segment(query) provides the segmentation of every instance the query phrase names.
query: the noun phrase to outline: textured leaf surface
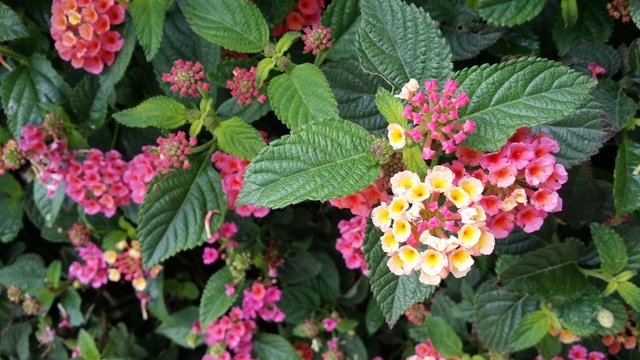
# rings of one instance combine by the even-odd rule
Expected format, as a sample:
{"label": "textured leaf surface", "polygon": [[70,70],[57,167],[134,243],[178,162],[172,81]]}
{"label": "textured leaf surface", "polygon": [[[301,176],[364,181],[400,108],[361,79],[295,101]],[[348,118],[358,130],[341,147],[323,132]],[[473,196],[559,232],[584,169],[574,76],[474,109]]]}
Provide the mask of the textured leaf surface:
{"label": "textured leaf surface", "polygon": [[593,98],[600,106],[605,113],[606,120],[615,130],[619,130],[625,127],[633,120],[636,110],[636,105],[635,101],[625,94],[624,90],[615,81],[608,79],[600,79],[593,93]]}
{"label": "textured leaf surface", "polygon": [[510,293],[504,289],[492,289],[485,292],[479,293],[476,299],[476,315],[477,333],[479,338],[483,345],[490,349],[495,351],[506,352],[511,351],[513,346],[510,340],[510,336],[515,330],[522,319],[526,314],[535,310],[537,306],[537,302],[532,298],[527,296],[523,297],[515,294]]}
{"label": "textured leaf surface", "polygon": [[513,333],[510,336],[512,343],[511,347],[515,350],[519,350],[533,346],[539,342],[548,333],[551,322],[551,318],[548,313],[538,310],[525,315],[520,322]]}
{"label": "textured leaf surface", "polygon": [[18,15],[8,6],[0,2],[0,42],[8,41],[28,36],[28,33],[26,28],[22,23]]}
{"label": "textured leaf surface", "polygon": [[4,243],[9,242],[15,239],[23,226],[23,191],[19,182],[10,174],[6,173],[0,177],[0,208],[3,214],[0,218],[0,243]]}
{"label": "textured leaf surface", "polygon": [[578,239],[569,239],[565,243],[552,245],[529,253],[502,273],[501,280],[508,289],[530,295],[536,296],[551,302],[560,304],[574,299],[581,295],[589,285],[584,276],[577,268],[577,261],[584,248]]}
{"label": "textured leaf surface", "polygon": [[235,156],[248,160],[253,159],[266,144],[258,131],[252,126],[248,124],[241,118],[237,117],[222,122],[214,131],[218,141],[218,145],[221,150]]}
{"label": "textured leaf surface", "polygon": [[465,142],[468,146],[481,150],[497,150],[517,128],[528,125],[532,126],[557,121],[570,114],[586,99],[592,83],[589,78],[552,61],[534,58],[527,58],[490,66],[486,65],[464,69],[456,73],[454,77],[460,84],[462,90],[466,91],[471,101],[460,113],[461,119],[471,119],[477,123],[476,132]]}
{"label": "textured leaf surface", "polygon": [[359,6],[359,0],[345,0],[341,1],[332,1],[322,15],[322,25],[331,28],[331,36],[335,44],[339,40],[347,33],[353,24],[360,15]]}
{"label": "textured leaf surface", "polygon": [[258,359],[265,360],[299,360],[300,358],[298,354],[290,343],[286,339],[279,335],[264,333],[260,333],[255,336],[253,342],[253,353]]}
{"label": "textured leaf surface", "polygon": [[271,110],[269,102],[261,103],[255,101],[248,105],[238,105],[235,98],[230,98],[219,106],[217,110],[218,114],[221,118],[231,118],[236,116],[241,118],[248,123],[252,123],[261,118]]}
{"label": "textured leaf surface", "polygon": [[381,76],[392,85],[398,89],[412,77],[422,81],[435,78],[444,79],[450,74],[452,67],[450,50],[435,23],[425,11],[405,3],[400,0],[379,1],[375,0],[361,0],[362,21],[358,33],[356,45],[358,56],[364,70]]}
{"label": "textured leaf surface", "polygon": [[306,200],[322,201],[351,194],[369,185],[378,177],[380,169],[369,149],[373,140],[365,130],[359,126],[343,120],[325,120],[311,123],[276,141],[261,151],[248,167],[244,177],[244,186],[237,203],[279,208]]}
{"label": "textured leaf surface", "polygon": [[386,128],[386,122],[376,107],[375,94],[379,87],[385,85],[384,81],[378,77],[364,72],[356,60],[343,59],[329,63],[322,69],[336,98],[340,115],[343,118],[356,123],[368,130],[373,131],[381,131]]}
{"label": "textured leaf surface", "polygon": [[217,0],[213,1],[207,0],[189,0],[182,8],[185,15],[193,30],[202,37],[225,48],[236,51],[250,53],[255,53],[262,50],[269,40],[269,30],[263,16],[258,8],[247,0]]}
{"label": "textured leaf surface", "polygon": [[617,211],[621,213],[628,213],[640,208],[640,174],[637,169],[640,163],[640,144],[630,139],[626,131],[623,136],[622,143],[620,144],[615,162],[613,190],[614,203]]}
{"label": "textured leaf surface", "polygon": [[199,320],[203,327],[203,328],[207,328],[210,323],[227,312],[237,297],[237,293],[232,296],[227,296],[225,293],[225,284],[232,284],[233,282],[230,271],[228,267],[224,267],[210,277],[203,291],[199,309]]}
{"label": "textured leaf surface", "polygon": [[595,42],[591,42],[578,45],[570,49],[562,58],[563,64],[570,66],[577,70],[590,75],[591,73],[588,68],[588,64],[595,63],[604,68],[606,72],[606,77],[612,77],[620,70],[621,62],[619,54],[612,46]]}
{"label": "textured leaf surface", "polygon": [[226,199],[221,187],[221,179],[210,163],[208,158],[201,157],[192,160],[191,167],[187,170],[178,170],[170,172],[165,178],[162,174],[151,185],[140,208],[139,214],[138,235],[142,244],[142,255],[145,266],[149,267],[174,255],[180,251],[192,248],[206,242],[206,235],[203,223],[207,212],[211,210],[218,210],[222,212],[213,218],[212,231],[216,231],[221,224],[226,210]]}
{"label": "textured leaf surface", "polygon": [[280,75],[272,79],[269,84],[268,93],[271,105],[279,119],[292,130],[298,128],[304,124],[322,119],[338,117],[338,107],[330,87],[321,70],[314,65],[306,63],[295,67],[291,72]]}
{"label": "textured leaf surface", "polygon": [[188,120],[189,110],[182,104],[166,96],[157,96],[147,100],[135,107],[113,114],[113,117],[120,123],[129,127],[146,127],[151,126],[163,129],[173,129],[182,125]]}
{"label": "textured leaf surface", "polygon": [[591,231],[592,237],[600,258],[601,266],[604,272],[610,276],[616,275],[625,268],[628,260],[628,255],[626,249],[624,240],[612,229],[608,228],[596,223],[591,223]]}
{"label": "textured leaf surface", "polygon": [[640,28],[640,1],[638,0],[631,0],[629,3],[629,9],[631,17],[636,26]]}
{"label": "textured leaf surface", "polygon": [[170,339],[178,345],[188,348],[192,347],[186,341],[188,335],[192,328],[194,322],[199,321],[198,313],[198,308],[194,306],[190,306],[171,314],[155,331],[155,332],[164,336]]}
{"label": "textured leaf surface", "polygon": [[613,18],[607,13],[606,6],[602,1],[582,2],[578,8],[579,12],[578,20],[574,26],[567,28],[560,14],[555,19],[552,30],[552,36],[559,54],[562,55],[575,46],[582,43],[591,42],[607,42],[613,31]]}
{"label": "textured leaf surface", "polygon": [[384,315],[386,321],[391,328],[410,306],[414,304],[422,301],[435,290],[434,286],[425,285],[419,282],[417,272],[407,276],[398,276],[390,272],[387,265],[388,258],[382,249],[380,242],[380,236],[383,234],[369,222],[367,229],[363,247],[364,252],[369,271],[369,277],[372,291],[374,296]]}
{"label": "textured leaf surface", "polygon": [[634,284],[630,282],[625,282],[618,285],[618,292],[622,297],[628,305],[629,305],[636,311],[640,311],[640,288]]}
{"label": "textured leaf surface", "polygon": [[444,319],[436,316],[428,316],[425,320],[425,324],[429,337],[432,341],[435,348],[441,355],[448,358],[457,357],[463,354],[462,345],[462,341],[451,327],[447,323]]}
{"label": "textured leaf surface", "polygon": [[129,7],[138,40],[144,49],[147,60],[153,59],[162,41],[163,29],[166,11],[170,1],[168,0],[137,0],[130,3]]}
{"label": "textured leaf surface", "polygon": [[546,0],[478,0],[478,10],[481,17],[494,24],[505,26],[512,26],[521,24],[532,19],[538,15],[544,7]]}
{"label": "textured leaf surface", "polygon": [[600,292],[597,288],[590,286],[585,293],[576,299],[564,304],[554,305],[553,310],[557,316],[561,323],[563,328],[579,336],[586,336],[596,331],[598,323],[596,317],[598,312],[602,307],[602,300]]}
{"label": "textured leaf surface", "polygon": [[44,219],[46,226],[52,226],[55,222],[62,205],[65,198],[64,183],[62,183],[55,193],[54,197],[49,197],[47,194],[47,190],[39,181],[35,181],[33,187],[33,197],[37,207]]}
{"label": "textured leaf surface", "polygon": [[298,324],[309,318],[313,318],[315,312],[320,306],[320,296],[314,291],[305,287],[294,287],[296,286],[283,289],[281,298],[278,305],[285,314],[285,321],[292,324]]}
{"label": "textured leaf surface", "polygon": [[0,282],[5,288],[18,283],[21,287],[27,287],[43,285],[46,275],[46,269],[44,265],[44,262],[40,256],[32,253],[20,255],[11,265],[4,265],[0,270]]}

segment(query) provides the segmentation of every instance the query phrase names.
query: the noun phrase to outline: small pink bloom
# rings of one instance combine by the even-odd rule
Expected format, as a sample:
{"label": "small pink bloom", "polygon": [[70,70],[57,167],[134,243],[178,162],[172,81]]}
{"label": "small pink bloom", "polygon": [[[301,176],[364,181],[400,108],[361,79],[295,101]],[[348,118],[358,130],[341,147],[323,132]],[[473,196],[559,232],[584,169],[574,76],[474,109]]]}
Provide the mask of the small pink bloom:
{"label": "small pink bloom", "polygon": [[534,232],[540,229],[544,221],[545,213],[532,207],[526,207],[518,211],[516,222],[517,225],[522,228],[525,232],[530,233]]}
{"label": "small pink bloom", "polygon": [[218,251],[215,248],[211,247],[207,247],[204,249],[203,256],[203,260],[204,264],[208,265],[214,263],[219,257]]}

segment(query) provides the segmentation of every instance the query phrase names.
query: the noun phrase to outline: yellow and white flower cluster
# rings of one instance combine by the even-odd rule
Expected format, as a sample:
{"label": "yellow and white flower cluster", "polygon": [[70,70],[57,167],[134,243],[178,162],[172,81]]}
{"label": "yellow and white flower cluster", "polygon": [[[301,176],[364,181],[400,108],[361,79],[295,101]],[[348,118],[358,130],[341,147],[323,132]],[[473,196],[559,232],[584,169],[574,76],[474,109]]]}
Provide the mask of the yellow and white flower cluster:
{"label": "yellow and white flower cluster", "polygon": [[422,181],[418,175],[410,171],[403,171],[396,174],[390,179],[393,197],[390,203],[384,202],[372,210],[372,223],[384,233],[380,238],[382,248],[389,257],[387,264],[392,273],[399,275],[408,275],[415,271],[420,271],[420,281],[426,284],[436,285],[451,273],[456,277],[463,277],[469,272],[474,262],[473,256],[490,254],[494,247],[494,237],[485,226],[486,214],[478,202],[482,197],[484,186],[480,180],[470,176],[465,176],[458,180],[449,168],[442,166],[435,166]]}

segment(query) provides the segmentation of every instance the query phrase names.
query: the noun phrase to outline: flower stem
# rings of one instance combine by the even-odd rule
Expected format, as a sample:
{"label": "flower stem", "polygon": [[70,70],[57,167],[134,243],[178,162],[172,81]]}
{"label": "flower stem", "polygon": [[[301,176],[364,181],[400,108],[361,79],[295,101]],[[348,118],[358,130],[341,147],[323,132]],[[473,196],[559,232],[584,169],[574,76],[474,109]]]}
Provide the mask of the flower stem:
{"label": "flower stem", "polygon": [[8,56],[12,58],[16,61],[23,65],[27,64],[28,60],[25,56],[14,51],[5,46],[0,46],[0,54]]}
{"label": "flower stem", "polygon": [[216,139],[214,136],[214,138],[207,142],[201,145],[196,146],[191,149],[191,154],[193,154],[201,152],[207,150],[212,147],[215,146]]}

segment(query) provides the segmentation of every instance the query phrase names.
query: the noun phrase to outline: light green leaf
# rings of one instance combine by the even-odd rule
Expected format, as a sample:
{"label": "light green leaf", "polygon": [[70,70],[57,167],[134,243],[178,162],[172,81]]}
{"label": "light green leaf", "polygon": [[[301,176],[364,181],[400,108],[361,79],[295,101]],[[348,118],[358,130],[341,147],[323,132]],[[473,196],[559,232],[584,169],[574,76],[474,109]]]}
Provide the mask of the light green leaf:
{"label": "light green leaf", "polygon": [[592,85],[590,79],[556,62],[535,58],[525,58],[494,65],[485,65],[464,69],[456,73],[454,77],[460,84],[461,89],[467,92],[471,102],[460,111],[460,118],[475,121],[477,125],[475,133],[469,137],[465,144],[478,150],[493,151],[502,146],[515,130],[523,126],[533,126],[557,121],[568,115],[584,102]]}
{"label": "light green leaf", "polygon": [[461,356],[464,353],[462,349],[462,341],[452,328],[447,323],[444,319],[436,316],[428,316],[425,321],[425,325],[428,333],[428,335],[437,351],[444,357],[449,358]]}
{"label": "light green leaf", "polygon": [[49,264],[46,271],[46,275],[47,283],[51,285],[54,289],[58,288],[62,271],[61,262],[60,260],[55,260]]}
{"label": "light green leaf", "polygon": [[525,314],[532,312],[537,308],[537,302],[530,297],[526,296],[524,297],[510,293],[504,289],[488,289],[488,291],[478,293],[476,299],[476,320],[477,334],[482,344],[491,350],[502,352],[508,352],[513,350],[513,345],[510,340],[510,336],[515,330]]}
{"label": "light green leaf", "polygon": [[552,320],[549,313],[541,310],[538,310],[533,312],[526,314],[522,319],[510,337],[512,348],[517,351],[536,345],[548,332]]}
{"label": "light green leaf", "polygon": [[617,211],[620,213],[629,213],[634,211],[640,207],[640,175],[638,168],[640,165],[640,144],[630,139],[628,133],[624,132],[621,144],[620,144],[615,162],[613,190],[614,203]]}
{"label": "light green leaf", "polygon": [[416,303],[424,301],[436,288],[432,286],[425,285],[419,282],[417,272],[406,276],[398,276],[390,272],[387,265],[388,258],[380,244],[380,238],[382,232],[369,223],[367,227],[366,234],[363,244],[363,248],[369,271],[369,277],[373,294],[384,315],[386,321],[391,328],[410,306]]}
{"label": "light green leaf", "polygon": [[[155,331],[155,332],[164,336],[170,339],[177,344],[186,348],[193,348],[193,346],[186,341],[188,335],[192,329],[194,322],[199,321],[199,312],[197,307],[193,306],[190,306],[171,314]],[[197,341],[194,345],[199,345]]]}
{"label": "light green leaf", "polygon": [[92,336],[85,330],[81,328],[78,338],[78,345],[80,352],[81,356],[87,360],[100,360],[100,353]]}
{"label": "light green leaf", "polygon": [[636,285],[632,283],[627,281],[622,283],[618,285],[617,290],[620,295],[625,301],[629,305],[636,311],[640,311],[640,289]]}
{"label": "light green leaf", "polygon": [[390,124],[395,123],[406,127],[407,119],[402,115],[404,107],[402,103],[399,99],[395,98],[393,94],[383,88],[379,88],[375,96],[375,103],[380,113],[385,117],[386,121]]}
{"label": "light green leaf", "polygon": [[162,40],[164,21],[168,5],[171,3],[170,0],[135,0],[129,5],[129,9],[133,22],[138,40],[144,49],[147,60],[152,59],[155,55],[159,48]]}
{"label": "light green leaf", "polygon": [[407,169],[418,174],[421,178],[427,175],[427,165],[425,161],[422,157],[421,148],[415,145],[406,147],[402,151],[402,158],[404,163],[407,167]]}
{"label": "light green leaf", "polygon": [[297,65],[291,72],[280,75],[271,80],[268,87],[268,94],[271,105],[279,119],[292,130],[296,129],[305,124],[322,119],[338,117],[338,110],[336,101],[327,81],[322,72],[313,64],[306,63],[301,65]]}
{"label": "light green leaf", "polygon": [[481,17],[491,23],[503,26],[512,26],[521,24],[535,18],[542,10],[547,0],[478,0],[478,11]]}
{"label": "light green leaf", "polygon": [[381,76],[394,87],[398,89],[411,78],[415,78],[424,81],[431,79],[443,79],[449,76],[452,68],[451,55],[449,48],[436,24],[424,10],[416,8],[415,5],[409,5],[400,0],[379,1],[375,0],[361,0],[362,19],[355,47],[364,70]]}
{"label": "light green leaf", "polygon": [[338,107],[341,117],[358,124],[370,131],[383,131],[386,127],[386,122],[376,107],[375,95],[377,90],[385,84],[383,80],[373,75],[365,73],[356,60],[348,59],[340,59],[323,66],[322,70],[326,77],[338,103]]}
{"label": "light green leaf", "polygon": [[253,159],[266,144],[259,132],[252,126],[248,124],[242,119],[238,117],[235,117],[225,121],[222,121],[218,127],[213,130],[221,150],[235,156],[248,160]]}
{"label": "light green leaf", "polygon": [[252,3],[247,0],[215,0],[212,4],[211,0],[189,0],[182,8],[184,14],[194,31],[205,39],[228,49],[248,53],[258,53],[269,43],[269,30],[266,22],[259,9]]}
{"label": "light green leaf", "polygon": [[558,14],[553,24],[552,33],[553,40],[560,56],[576,45],[587,42],[599,42],[603,43],[607,42],[613,31],[613,19],[607,12],[605,4],[600,1],[594,1],[592,2],[581,2],[578,11],[579,13],[577,22],[574,26],[567,28],[561,14]]}
{"label": "light green leaf", "polygon": [[191,159],[191,167],[187,170],[175,170],[165,176],[161,174],[156,177],[151,185],[140,208],[138,216],[138,235],[142,245],[142,256],[145,266],[149,267],[166,259],[181,251],[195,247],[207,241],[204,226],[204,221],[207,211],[218,210],[220,214],[214,215],[212,223],[212,231],[216,231],[222,223],[226,209],[226,198],[222,190],[220,177],[211,165],[207,156]]}
{"label": "light green leaf", "polygon": [[277,54],[284,54],[292,45],[294,40],[300,38],[301,34],[302,33],[291,31],[286,33],[277,41],[275,49]]}
{"label": "light green leaf", "polygon": [[8,41],[28,36],[28,33],[26,28],[23,24],[18,15],[8,6],[0,2],[0,42]]}
{"label": "light green leaf", "polygon": [[56,191],[53,199],[47,195],[48,190],[39,181],[35,181],[33,188],[33,196],[36,206],[45,220],[45,224],[50,227],[54,224],[62,206],[65,196],[65,186],[62,182]]}
{"label": "light green leaf", "polygon": [[379,176],[380,168],[370,150],[373,140],[365,130],[359,126],[346,121],[337,119],[313,122],[301,127],[291,134],[273,142],[256,157],[248,167],[244,177],[244,186],[238,198],[237,204],[248,204],[277,208],[307,200],[325,201],[333,198],[346,196],[362,189],[371,184]]}
{"label": "light green leaf", "polygon": [[578,8],[576,0],[561,0],[561,12],[565,23],[565,27],[572,27],[576,22],[578,18]]}
{"label": "light green leaf", "polygon": [[265,360],[300,360],[300,357],[291,344],[286,339],[279,335],[264,333],[259,333],[254,337],[253,344],[253,353],[258,359]]}
{"label": "light green leaf", "polygon": [[230,296],[225,295],[225,284],[232,284],[233,282],[230,271],[228,267],[224,267],[210,277],[203,291],[199,309],[199,319],[203,329],[206,329],[212,321],[225,314],[237,297],[237,294]]}
{"label": "light green leaf", "polygon": [[180,103],[166,96],[157,96],[146,100],[137,106],[133,108],[121,111],[112,115],[120,123],[129,127],[146,127],[151,126],[163,129],[173,129],[182,126],[188,119],[190,110]]}
{"label": "light green leaf", "polygon": [[599,255],[602,269],[607,275],[612,276],[616,275],[624,269],[628,261],[628,257],[624,241],[613,229],[607,228],[597,223],[592,223],[590,227],[593,240]]}
{"label": "light green leaf", "polygon": [[287,287],[283,289],[281,298],[278,305],[285,314],[285,321],[292,324],[298,324],[309,318],[313,318],[316,311],[319,310],[321,300],[318,294],[314,291],[306,287]]}

